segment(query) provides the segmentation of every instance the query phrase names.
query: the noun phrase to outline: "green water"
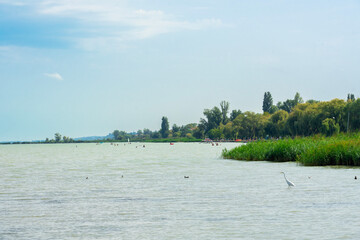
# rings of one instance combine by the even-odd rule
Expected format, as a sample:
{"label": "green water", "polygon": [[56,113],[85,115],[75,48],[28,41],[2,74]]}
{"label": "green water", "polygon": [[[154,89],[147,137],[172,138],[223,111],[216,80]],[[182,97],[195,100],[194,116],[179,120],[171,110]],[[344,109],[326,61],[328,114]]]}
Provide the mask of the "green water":
{"label": "green water", "polygon": [[[91,144],[23,145],[0,145],[0,239],[358,239],[360,235],[360,180],[354,180],[355,175],[360,176],[360,168],[301,167],[293,163],[252,162],[224,160],[220,158],[222,149],[237,146],[234,142],[218,146],[196,143],[176,143],[172,146],[167,143],[146,143],[144,149],[143,144],[120,144],[116,146],[105,143],[100,145]],[[289,189],[280,171],[286,172],[288,179],[295,183],[296,187]]]}

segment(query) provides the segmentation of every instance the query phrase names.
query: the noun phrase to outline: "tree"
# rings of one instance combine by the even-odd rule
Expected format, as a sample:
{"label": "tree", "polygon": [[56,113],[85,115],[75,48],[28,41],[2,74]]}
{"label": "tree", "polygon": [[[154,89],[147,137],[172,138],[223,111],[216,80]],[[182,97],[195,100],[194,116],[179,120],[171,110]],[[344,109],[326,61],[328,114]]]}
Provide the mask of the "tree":
{"label": "tree", "polygon": [[272,136],[277,136],[277,137],[285,135],[286,132],[285,127],[286,122],[289,115],[288,112],[287,112],[283,110],[280,110],[271,115],[270,119],[271,120],[267,122],[265,129],[267,135]]}
{"label": "tree", "polygon": [[197,138],[198,139],[202,139],[204,136],[204,132],[199,126],[195,128],[193,132],[193,137]]}
{"label": "tree", "polygon": [[270,92],[265,92],[264,95],[263,104],[262,109],[264,113],[266,112],[270,113],[271,111],[271,109],[273,105],[273,100]]}
{"label": "tree", "polygon": [[173,124],[172,128],[172,132],[173,134],[180,131],[180,127],[175,124]]}
{"label": "tree", "polygon": [[304,102],[299,93],[297,92],[294,97],[294,99],[288,99],[284,102],[278,102],[277,105],[278,109],[284,110],[288,112],[288,113],[292,112],[293,108],[297,105]]}
{"label": "tree", "polygon": [[61,140],[61,134],[59,133],[55,133],[54,137],[55,135],[55,140],[56,142],[60,142]]}
{"label": "tree", "polygon": [[270,109],[268,113],[273,114],[279,110],[277,106],[273,105],[270,107]]}
{"label": "tree", "polygon": [[294,106],[295,106],[300,103],[304,103],[303,99],[302,98],[298,92],[296,92],[294,99]]}
{"label": "tree", "polygon": [[114,135],[114,139],[117,140],[121,139],[120,138],[120,131],[118,130],[114,130],[113,135]]}
{"label": "tree", "polygon": [[143,134],[146,136],[150,136],[152,132],[150,132],[152,131],[146,128],[143,130]]}
{"label": "tree", "polygon": [[220,129],[218,128],[214,128],[216,129],[211,129],[208,134],[210,139],[219,140],[223,138],[223,135]]}
{"label": "tree", "polygon": [[222,116],[222,123],[225,124],[227,123],[229,119],[228,119],[227,115],[229,110],[229,102],[223,101],[222,100],[220,104]]}
{"label": "tree", "polygon": [[334,134],[339,133],[340,128],[339,125],[340,124],[337,124],[333,118],[326,118],[326,119],[322,121],[322,125],[321,132],[326,135],[329,136],[333,135]]}
{"label": "tree", "polygon": [[141,137],[143,135],[143,131],[139,129],[137,132],[138,137]]}
{"label": "tree", "polygon": [[350,92],[347,96],[347,102],[354,102],[355,101],[355,97],[354,94],[350,94]]}
{"label": "tree", "polygon": [[233,121],[236,117],[242,113],[241,110],[232,110],[232,112],[230,114],[230,121]]}
{"label": "tree", "polygon": [[163,138],[167,138],[169,134],[169,125],[168,118],[164,116],[163,115],[162,120],[161,126],[160,133]]}
{"label": "tree", "polygon": [[320,101],[312,99],[310,99],[305,102],[307,103],[311,103],[309,104],[315,103],[319,103]]}
{"label": "tree", "polygon": [[235,129],[234,133],[236,137],[245,138],[262,137],[265,133],[265,128],[266,124],[270,117],[270,114],[259,114],[252,112],[248,111],[242,114],[241,114],[233,121],[233,125]]}
{"label": "tree", "polygon": [[352,131],[356,130],[360,130],[360,97],[353,102],[348,102],[344,110],[344,115],[346,116],[344,120],[346,126],[344,130],[345,132],[348,129]]}
{"label": "tree", "polygon": [[153,138],[160,138],[161,136],[160,132],[156,131],[152,132],[150,137]]}
{"label": "tree", "polygon": [[229,121],[231,122],[229,122],[225,125],[221,125],[220,128],[222,131],[223,135],[225,139],[231,139],[236,137],[235,134],[234,128],[233,126],[233,122]]}
{"label": "tree", "polygon": [[197,124],[195,123],[191,123],[189,124],[188,124],[181,126],[179,132],[181,137],[185,137],[189,134],[193,135],[192,134],[195,129],[197,129]]}
{"label": "tree", "polygon": [[200,121],[199,127],[204,130],[205,134],[207,134],[210,130],[218,127],[222,121],[222,113],[219,108],[215,106],[213,109],[209,110],[210,109],[205,109],[203,113],[204,114],[206,118],[201,118]]}

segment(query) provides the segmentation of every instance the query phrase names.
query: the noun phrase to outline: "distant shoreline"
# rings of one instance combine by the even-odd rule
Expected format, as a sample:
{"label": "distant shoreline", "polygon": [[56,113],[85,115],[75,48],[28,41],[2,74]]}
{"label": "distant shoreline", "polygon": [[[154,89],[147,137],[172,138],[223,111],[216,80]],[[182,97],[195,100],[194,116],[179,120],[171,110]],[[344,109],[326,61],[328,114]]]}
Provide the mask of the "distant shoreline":
{"label": "distant shoreline", "polygon": [[[238,141],[234,140],[214,140],[194,139],[180,138],[178,139],[140,139],[132,140],[131,143],[174,143],[178,142],[183,143],[219,143],[224,142],[229,143],[233,142],[234,143],[246,143],[253,140],[242,140]],[[10,142],[4,142],[0,143],[0,145],[21,145],[26,144],[24,145],[39,144],[62,144],[93,143],[126,143],[129,141],[125,140],[94,140],[90,141],[84,141],[62,142],[48,142],[42,141],[36,142],[24,141],[14,142],[8,141]]]}
{"label": "distant shoreline", "polygon": [[[0,143],[0,145],[12,145],[33,144],[63,144],[84,143],[127,143],[128,141],[124,139],[125,140],[101,140],[81,141],[64,142],[62,141],[58,142],[54,142],[36,141],[20,141],[16,142],[14,141],[4,142]],[[159,143],[180,142],[201,142],[204,140],[200,139],[186,139],[180,138],[182,139],[138,139],[130,141],[132,142],[148,142]]]}

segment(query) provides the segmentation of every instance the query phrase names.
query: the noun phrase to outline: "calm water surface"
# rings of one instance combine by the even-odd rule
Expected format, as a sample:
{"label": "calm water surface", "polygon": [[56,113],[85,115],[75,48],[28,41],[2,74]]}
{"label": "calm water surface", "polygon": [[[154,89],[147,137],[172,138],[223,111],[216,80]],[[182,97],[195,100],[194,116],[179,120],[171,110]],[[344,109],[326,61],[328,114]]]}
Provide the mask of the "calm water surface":
{"label": "calm water surface", "polygon": [[[0,239],[360,239],[360,169],[355,168],[305,167],[292,163],[251,162],[224,160],[220,158],[221,151],[224,147],[231,148],[237,144],[223,144],[219,147],[199,143],[147,144],[145,148],[136,143],[115,146],[105,143],[100,145],[93,144],[21,145],[8,146],[0,145]],[[288,188],[281,171],[286,172],[288,178],[297,185],[293,188]],[[356,174],[359,179],[354,180]]]}

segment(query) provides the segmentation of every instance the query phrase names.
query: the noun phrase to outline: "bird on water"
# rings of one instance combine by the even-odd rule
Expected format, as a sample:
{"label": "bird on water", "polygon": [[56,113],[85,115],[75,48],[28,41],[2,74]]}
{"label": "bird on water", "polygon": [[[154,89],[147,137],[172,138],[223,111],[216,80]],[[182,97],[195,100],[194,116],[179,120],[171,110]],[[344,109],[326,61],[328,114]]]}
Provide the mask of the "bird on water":
{"label": "bird on water", "polygon": [[284,177],[289,187],[294,186],[295,186],[295,184],[287,179],[285,173],[284,172],[280,172],[284,174]]}

